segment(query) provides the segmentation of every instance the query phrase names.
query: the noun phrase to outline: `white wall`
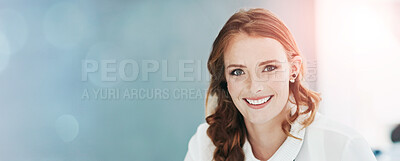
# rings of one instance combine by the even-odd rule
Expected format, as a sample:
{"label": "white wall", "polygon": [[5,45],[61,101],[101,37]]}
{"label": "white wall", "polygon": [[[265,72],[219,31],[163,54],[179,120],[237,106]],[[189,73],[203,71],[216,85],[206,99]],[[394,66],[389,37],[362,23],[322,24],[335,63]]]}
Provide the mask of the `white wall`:
{"label": "white wall", "polygon": [[318,89],[322,94],[323,100],[321,104],[321,112],[346,124],[357,129],[368,141],[373,148],[386,148],[390,143],[390,133],[393,124],[400,123],[400,103],[398,98],[400,89],[400,26],[400,1],[373,1],[339,0],[334,1],[326,0],[316,0],[316,39],[318,66]]}

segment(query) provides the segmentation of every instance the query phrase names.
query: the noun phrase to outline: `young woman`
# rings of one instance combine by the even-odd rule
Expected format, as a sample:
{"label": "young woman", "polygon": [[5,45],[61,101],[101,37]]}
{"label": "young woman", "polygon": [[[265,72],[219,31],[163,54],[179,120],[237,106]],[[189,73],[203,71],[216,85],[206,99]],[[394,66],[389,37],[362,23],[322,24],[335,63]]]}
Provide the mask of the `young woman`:
{"label": "young woman", "polygon": [[199,126],[195,135],[191,138],[185,160],[190,161],[241,161],[245,160],[280,161],[370,161],[375,160],[372,152],[365,140],[358,134],[351,129],[332,121],[317,113],[318,106],[320,99],[319,94],[306,88],[301,82],[303,75],[303,60],[291,34],[285,25],[271,13],[263,9],[253,9],[246,11],[239,11],[230,18],[221,30],[214,43],[208,62],[208,68],[211,75],[211,80],[207,98],[216,98],[216,103],[212,105],[208,104],[208,108],[213,107],[212,113],[206,118],[206,122]]}

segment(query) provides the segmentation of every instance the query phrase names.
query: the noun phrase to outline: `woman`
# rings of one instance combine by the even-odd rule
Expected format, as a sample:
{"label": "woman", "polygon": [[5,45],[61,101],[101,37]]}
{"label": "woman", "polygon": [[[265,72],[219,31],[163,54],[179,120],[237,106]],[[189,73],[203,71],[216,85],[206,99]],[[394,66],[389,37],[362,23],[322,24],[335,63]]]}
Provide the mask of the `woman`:
{"label": "woman", "polygon": [[365,140],[358,134],[349,128],[334,122],[317,113],[318,106],[320,99],[319,94],[304,87],[301,81],[303,76],[303,61],[296,44],[291,34],[284,24],[270,12],[263,9],[252,9],[247,11],[240,11],[232,16],[221,30],[214,43],[208,62],[208,68],[211,75],[211,81],[207,96],[207,101],[209,96],[216,99],[215,105],[206,105],[214,108],[204,123],[199,126],[195,135],[191,138],[185,160],[190,161],[207,161],[211,160],[220,161],[266,160],[281,161],[322,161],[326,160],[361,161],[375,160],[372,152]]}

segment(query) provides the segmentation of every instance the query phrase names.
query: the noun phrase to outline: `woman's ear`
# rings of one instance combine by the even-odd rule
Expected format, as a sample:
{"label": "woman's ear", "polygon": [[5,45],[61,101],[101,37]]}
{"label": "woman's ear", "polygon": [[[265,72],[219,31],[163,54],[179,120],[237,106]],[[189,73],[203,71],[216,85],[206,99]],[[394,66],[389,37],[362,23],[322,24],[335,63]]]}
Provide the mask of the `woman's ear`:
{"label": "woman's ear", "polygon": [[291,61],[291,70],[290,75],[291,75],[295,74],[296,76],[296,78],[299,74],[302,63],[302,59],[301,56],[294,56]]}

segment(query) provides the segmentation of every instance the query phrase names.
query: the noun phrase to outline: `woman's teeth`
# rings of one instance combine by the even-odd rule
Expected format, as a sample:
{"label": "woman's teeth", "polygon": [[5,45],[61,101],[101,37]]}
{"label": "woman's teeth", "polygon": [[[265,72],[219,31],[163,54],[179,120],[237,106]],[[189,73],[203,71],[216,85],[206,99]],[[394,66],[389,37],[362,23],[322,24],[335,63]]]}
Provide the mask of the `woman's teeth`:
{"label": "woman's teeth", "polygon": [[246,98],[246,101],[251,104],[256,105],[262,104],[268,101],[272,96],[267,97],[262,99],[256,100],[251,100]]}

